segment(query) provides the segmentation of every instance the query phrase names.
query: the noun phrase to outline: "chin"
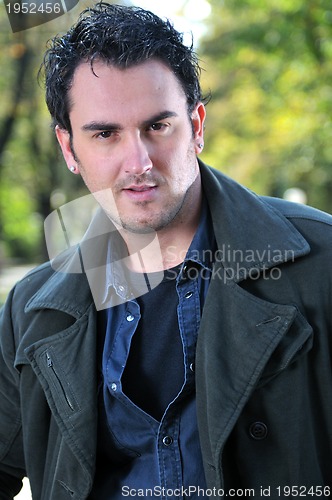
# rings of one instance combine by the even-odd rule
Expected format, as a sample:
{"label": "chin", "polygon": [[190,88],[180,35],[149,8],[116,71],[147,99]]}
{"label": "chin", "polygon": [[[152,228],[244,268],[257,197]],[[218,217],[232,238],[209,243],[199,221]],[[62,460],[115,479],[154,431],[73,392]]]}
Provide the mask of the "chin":
{"label": "chin", "polygon": [[155,233],[156,229],[148,225],[143,225],[126,223],[122,221],[121,225],[122,225],[123,230],[124,229],[128,232],[136,234],[146,234]]}
{"label": "chin", "polygon": [[167,207],[164,207],[164,210],[158,209],[157,208],[152,212],[150,209],[150,214],[141,214],[141,217],[137,216],[135,218],[129,217],[125,217],[120,212],[120,218],[122,227],[126,230],[135,233],[139,233],[146,234],[152,232],[156,232],[166,228],[173,222],[178,219],[183,203]]}

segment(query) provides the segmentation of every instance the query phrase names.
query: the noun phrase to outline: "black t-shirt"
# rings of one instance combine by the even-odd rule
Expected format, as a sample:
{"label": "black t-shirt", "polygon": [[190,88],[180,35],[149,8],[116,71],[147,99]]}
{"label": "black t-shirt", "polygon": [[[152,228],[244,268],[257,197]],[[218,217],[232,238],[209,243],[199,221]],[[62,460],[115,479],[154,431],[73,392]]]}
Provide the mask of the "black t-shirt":
{"label": "black t-shirt", "polygon": [[[177,312],[178,298],[176,288],[176,278],[181,266],[165,271],[163,280],[158,286],[142,296],[137,298],[141,312],[141,318],[132,339],[130,350],[125,369],[122,378],[122,388],[124,393],[138,406],[157,420],[160,421],[167,406],[178,394],[184,382],[184,359],[183,348],[179,329]],[[133,288],[135,286],[135,277],[132,277]]]}

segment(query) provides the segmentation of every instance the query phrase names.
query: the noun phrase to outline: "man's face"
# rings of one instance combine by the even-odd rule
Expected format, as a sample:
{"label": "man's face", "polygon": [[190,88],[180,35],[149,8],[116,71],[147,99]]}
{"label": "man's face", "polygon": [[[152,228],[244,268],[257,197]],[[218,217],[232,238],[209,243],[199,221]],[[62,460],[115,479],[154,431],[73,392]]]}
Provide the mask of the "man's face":
{"label": "man's face", "polygon": [[205,112],[203,104],[198,104],[189,118],[186,97],[180,84],[171,70],[158,60],[150,60],[127,69],[119,69],[100,61],[94,62],[92,71],[90,63],[82,63],[76,70],[70,92],[70,119],[72,130],[72,141],[67,131],[57,128],[56,133],[68,166],[76,166],[90,192],[95,193],[105,190],[103,194],[96,196],[111,219],[130,231],[143,232],[184,224],[198,209],[200,197],[200,177],[196,154],[201,151],[199,145],[202,141]]}

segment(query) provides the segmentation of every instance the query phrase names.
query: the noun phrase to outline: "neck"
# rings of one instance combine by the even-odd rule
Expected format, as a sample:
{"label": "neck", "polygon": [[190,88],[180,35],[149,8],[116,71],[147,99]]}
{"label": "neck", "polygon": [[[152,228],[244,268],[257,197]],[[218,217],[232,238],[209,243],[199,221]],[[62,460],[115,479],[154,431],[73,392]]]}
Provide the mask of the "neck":
{"label": "neck", "polygon": [[183,262],[199,224],[201,203],[200,202],[197,211],[197,212],[190,222],[181,224],[177,227],[175,231],[165,231],[165,230],[158,232],[158,241],[160,246],[162,258],[162,269],[168,269],[174,267]]}
{"label": "neck", "polygon": [[122,236],[127,244],[129,255],[128,267],[133,271],[140,272],[157,272],[174,267],[183,262],[199,224],[201,209],[202,195],[200,185],[194,194],[193,192],[191,197],[196,201],[193,203],[187,203],[182,207],[181,212],[172,223],[157,232],[145,234],[134,234],[121,231]]}

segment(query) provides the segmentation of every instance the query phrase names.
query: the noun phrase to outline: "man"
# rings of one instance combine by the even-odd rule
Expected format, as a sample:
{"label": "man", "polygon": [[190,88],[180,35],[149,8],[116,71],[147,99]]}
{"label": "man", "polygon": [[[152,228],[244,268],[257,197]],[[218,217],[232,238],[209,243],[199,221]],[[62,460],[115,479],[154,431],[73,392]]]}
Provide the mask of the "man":
{"label": "man", "polygon": [[[46,97],[60,145],[69,170],[80,175],[101,207],[82,241],[24,278],[10,294],[1,315],[0,499],[11,499],[20,489],[22,476],[28,475],[34,499],[118,499],[128,496],[161,498],[244,497],[329,496],[332,483],[331,292],[331,217],[314,209],[271,198],[260,198],[197,159],[203,147],[205,109],[198,80],[199,69],[193,51],[183,45],[181,35],[153,14],[137,8],[100,4],[84,13],[76,25],[64,36],[55,38],[45,57]],[[135,285],[144,278],[149,292]],[[156,234],[158,246],[149,247]]]}

